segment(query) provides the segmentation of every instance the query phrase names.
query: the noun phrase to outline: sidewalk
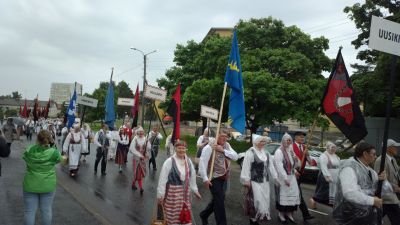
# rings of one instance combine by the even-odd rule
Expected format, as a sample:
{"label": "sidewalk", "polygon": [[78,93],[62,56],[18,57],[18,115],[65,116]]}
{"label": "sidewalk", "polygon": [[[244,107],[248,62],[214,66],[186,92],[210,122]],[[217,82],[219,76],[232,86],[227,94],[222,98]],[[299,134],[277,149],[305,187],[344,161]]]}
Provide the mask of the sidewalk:
{"label": "sidewalk", "polygon": [[[23,141],[17,141],[12,144],[12,150],[9,158],[1,158],[2,168],[2,175],[0,178],[0,225],[14,225],[23,224],[24,208],[22,193],[22,185],[25,168],[25,163],[22,158],[22,154],[27,144],[25,138],[21,137]],[[101,224],[92,214],[83,207],[67,192],[59,185],[57,185],[56,193],[53,205],[53,224],[58,225],[75,225],[79,224],[92,225],[97,225]],[[39,224],[39,215],[38,213],[36,224]]]}

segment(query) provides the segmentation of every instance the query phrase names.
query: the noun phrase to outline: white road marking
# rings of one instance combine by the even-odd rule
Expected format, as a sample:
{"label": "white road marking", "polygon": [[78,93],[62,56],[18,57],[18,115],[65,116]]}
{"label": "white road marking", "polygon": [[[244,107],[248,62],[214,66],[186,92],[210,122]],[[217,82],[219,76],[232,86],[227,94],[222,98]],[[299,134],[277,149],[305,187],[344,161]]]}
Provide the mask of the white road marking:
{"label": "white road marking", "polygon": [[315,210],[309,208],[309,212],[310,211],[326,216],[330,215],[329,214]]}

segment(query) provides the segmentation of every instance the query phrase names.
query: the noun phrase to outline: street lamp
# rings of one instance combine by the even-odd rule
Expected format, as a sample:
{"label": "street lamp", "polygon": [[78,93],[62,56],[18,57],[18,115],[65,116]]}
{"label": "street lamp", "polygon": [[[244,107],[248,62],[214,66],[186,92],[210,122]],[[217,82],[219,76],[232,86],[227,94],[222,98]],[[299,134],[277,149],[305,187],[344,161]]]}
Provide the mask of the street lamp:
{"label": "street lamp", "polygon": [[131,49],[139,52],[142,53],[144,61],[144,70],[143,87],[143,93],[141,97],[142,105],[142,111],[141,113],[142,115],[141,120],[141,124],[143,128],[144,126],[144,92],[145,84],[147,83],[146,78],[146,63],[147,55],[151,54],[156,52],[158,50],[154,50],[150,52],[146,53],[145,54],[142,50],[135,48],[131,48]]}

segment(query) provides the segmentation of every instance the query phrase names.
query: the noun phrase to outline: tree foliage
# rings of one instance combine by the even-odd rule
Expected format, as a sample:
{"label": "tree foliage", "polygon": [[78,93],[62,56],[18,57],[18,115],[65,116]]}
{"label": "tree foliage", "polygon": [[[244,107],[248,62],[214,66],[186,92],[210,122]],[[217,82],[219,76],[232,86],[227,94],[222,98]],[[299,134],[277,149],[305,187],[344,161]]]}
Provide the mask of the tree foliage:
{"label": "tree foliage", "polygon": [[[295,26],[286,27],[282,21],[269,17],[260,19],[240,20],[237,25],[238,41],[240,52],[243,73],[245,97],[246,117],[247,126],[254,132],[259,125],[276,121],[282,121],[290,118],[299,120],[304,126],[311,123],[319,104],[326,81],[322,75],[322,71],[328,71],[331,67],[331,60],[322,52],[328,48],[328,41],[325,37],[312,38]],[[175,87],[178,83],[182,83],[182,100],[183,120],[200,120],[200,105],[206,105],[219,109],[222,93],[224,76],[231,45],[231,38],[221,37],[214,35],[197,44],[193,39],[185,45],[177,44],[174,61],[177,65],[167,70],[166,77],[158,80],[159,86],[169,90]],[[223,120],[227,120],[226,112]]]}
{"label": "tree foliage", "polygon": [[[366,0],[364,4],[357,3],[351,6],[346,7],[344,10],[354,22],[360,32],[358,36],[352,43],[356,49],[363,48],[358,53],[357,58],[365,62],[365,65],[356,64],[352,66],[357,70],[352,77],[353,83],[357,98],[364,106],[364,112],[366,116],[384,116],[386,111],[386,104],[388,93],[391,57],[387,54],[366,48],[361,47],[367,47],[370,30],[372,15],[384,18],[398,23],[400,22],[400,1],[392,1]],[[400,117],[400,104],[396,103],[400,100],[400,90],[395,88],[392,116]],[[400,86],[400,62],[397,60],[396,69],[396,80],[395,87]]]}
{"label": "tree foliage", "polygon": [[[98,100],[98,104],[96,108],[88,107],[86,109],[85,116],[85,120],[87,121],[104,120],[105,114],[105,100],[107,93],[109,82],[101,82],[98,88],[95,89],[91,94],[85,93],[85,96],[96,99]],[[114,93],[114,101],[116,113],[117,118],[123,118],[126,112],[130,116],[130,106],[122,106],[116,105],[118,97],[129,98],[133,98],[133,94],[127,83],[125,81],[121,81],[116,85],[113,81]]]}

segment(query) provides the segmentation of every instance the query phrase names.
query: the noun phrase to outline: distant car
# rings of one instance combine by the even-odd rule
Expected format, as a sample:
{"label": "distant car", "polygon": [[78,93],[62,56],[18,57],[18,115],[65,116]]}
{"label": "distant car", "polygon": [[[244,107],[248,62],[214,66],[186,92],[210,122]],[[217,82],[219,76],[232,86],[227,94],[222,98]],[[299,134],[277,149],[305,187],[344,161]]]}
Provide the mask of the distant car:
{"label": "distant car", "polygon": [[[316,181],[317,178],[320,170],[319,163],[319,158],[322,153],[322,152],[315,150],[309,150],[309,155],[311,159],[311,163],[310,165],[307,161],[304,169],[303,178],[304,178],[308,180]],[[265,150],[269,152],[272,156],[273,157],[277,149],[279,148],[281,144],[279,143],[270,143],[265,145]],[[243,160],[245,155],[245,152],[243,152],[238,154],[239,157],[237,162],[238,162],[241,167],[242,167]]]}

